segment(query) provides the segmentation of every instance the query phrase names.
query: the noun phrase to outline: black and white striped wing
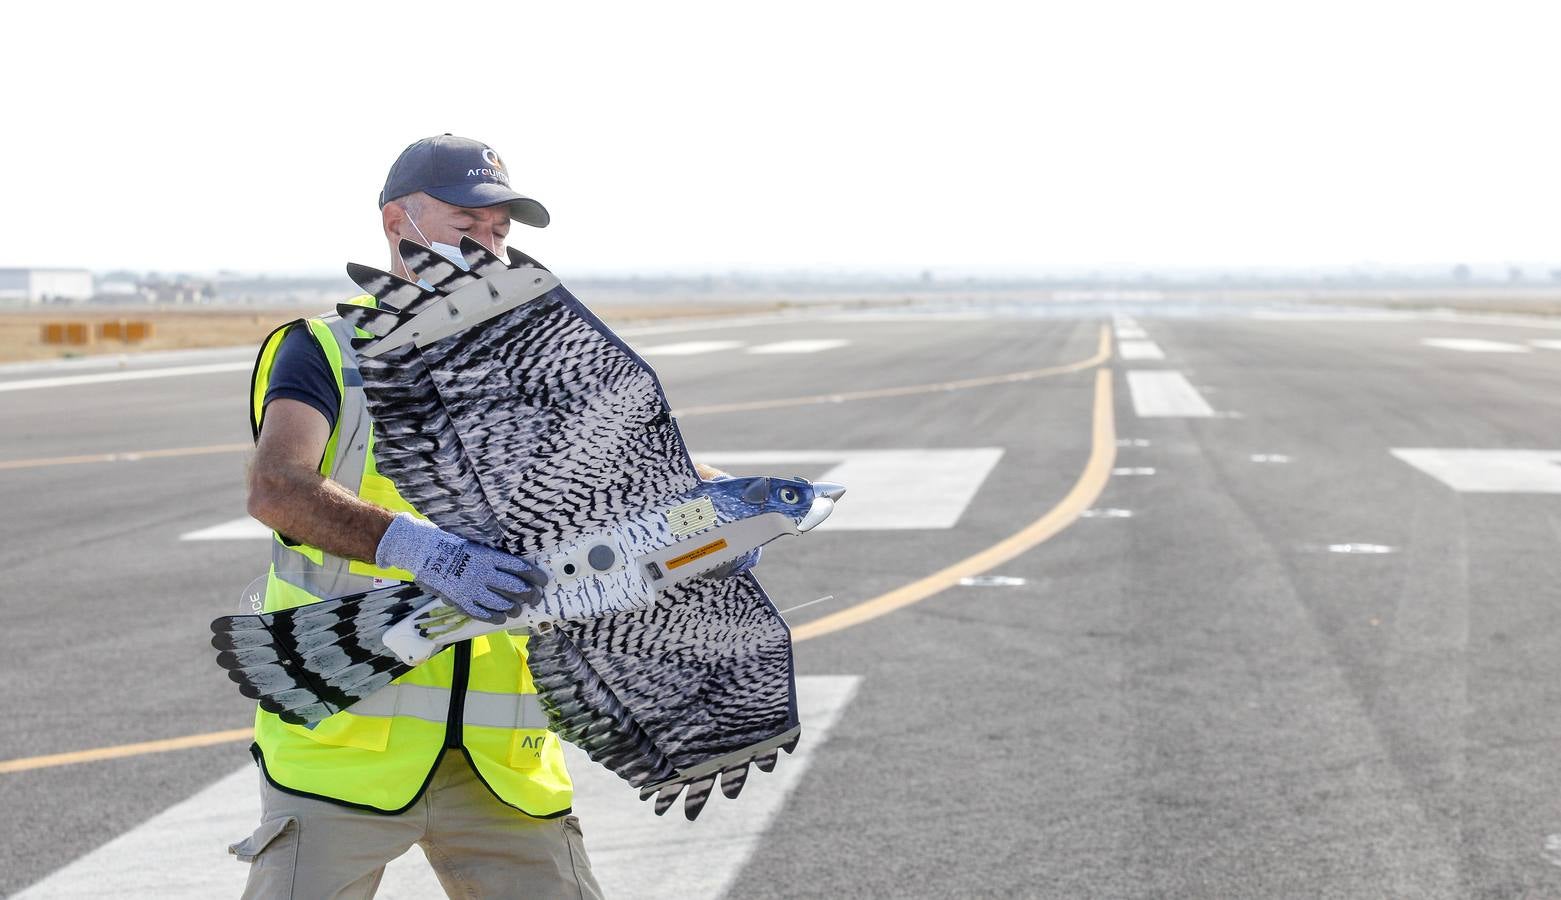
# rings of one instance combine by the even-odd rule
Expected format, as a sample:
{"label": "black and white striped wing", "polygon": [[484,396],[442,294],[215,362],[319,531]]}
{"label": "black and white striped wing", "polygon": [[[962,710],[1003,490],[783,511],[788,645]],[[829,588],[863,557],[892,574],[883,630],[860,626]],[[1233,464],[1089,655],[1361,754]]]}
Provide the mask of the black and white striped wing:
{"label": "black and white striped wing", "polygon": [[422,358],[502,529],[504,548],[523,557],[565,543],[581,535],[608,530],[624,519],[658,507],[696,487],[699,482],[655,373],[561,285],[533,301],[483,325],[422,348]]}
{"label": "black and white striped wing", "polygon": [[[439,300],[386,273],[354,266],[354,280],[390,306],[390,298],[416,297],[395,319],[343,307],[341,313],[373,336],[361,342],[360,366],[367,400],[379,429],[375,454],[379,471],[436,524],[521,556],[531,556],[631,522],[644,539],[666,540],[654,511],[678,502],[700,483],[654,370],[561,285],[445,335],[407,341],[412,316]],[[648,607],[564,625],[529,642],[530,666],[555,730],[656,800],[658,815],[686,788],[685,814],[696,816],[718,778],[727,796],[736,796],[751,763],[772,769],[779,750],[795,747],[798,732],[789,630],[755,579],[748,576],[676,584]],[[417,245],[402,245],[403,256],[449,307],[459,298],[462,315],[488,301],[476,284],[502,268],[540,270],[530,258],[511,256],[508,266],[468,239],[461,244],[472,270],[466,274]],[[499,291],[489,286],[492,302],[504,305]]]}
{"label": "black and white striped wing", "polygon": [[[654,371],[561,285],[518,306],[437,340],[406,343],[382,353],[369,352],[387,336],[407,328],[422,304],[386,328],[381,315],[344,306],[340,313],[375,336],[362,342],[359,364],[370,409],[382,432],[376,447],[376,464],[406,498],[438,525],[524,557],[562,544],[579,535],[602,531],[694,488],[699,482]],[[473,271],[465,274],[425,248],[404,244],[403,257],[435,287],[435,297],[470,285],[508,266],[468,239],[462,243]],[[409,283],[377,270],[354,265],[349,271],[362,287],[377,296],[408,295]]]}
{"label": "black and white striped wing", "polygon": [[648,796],[657,795],[656,812],[660,815],[686,787],[685,814],[693,820],[718,779],[728,797],[736,797],[753,762],[770,769],[779,750],[793,748],[799,732],[790,631],[756,580],[747,574],[723,579],[687,581],[672,587],[653,606],[609,617],[566,623],[549,635],[535,636],[530,645],[532,674],[557,732]]}

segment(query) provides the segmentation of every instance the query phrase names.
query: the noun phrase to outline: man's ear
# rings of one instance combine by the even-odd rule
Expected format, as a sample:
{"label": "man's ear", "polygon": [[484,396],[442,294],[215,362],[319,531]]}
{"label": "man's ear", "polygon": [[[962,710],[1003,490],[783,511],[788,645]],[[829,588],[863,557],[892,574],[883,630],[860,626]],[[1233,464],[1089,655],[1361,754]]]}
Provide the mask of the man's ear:
{"label": "man's ear", "polygon": [[399,203],[389,202],[382,207],[382,226],[387,239],[393,242],[397,241],[406,229],[407,215]]}

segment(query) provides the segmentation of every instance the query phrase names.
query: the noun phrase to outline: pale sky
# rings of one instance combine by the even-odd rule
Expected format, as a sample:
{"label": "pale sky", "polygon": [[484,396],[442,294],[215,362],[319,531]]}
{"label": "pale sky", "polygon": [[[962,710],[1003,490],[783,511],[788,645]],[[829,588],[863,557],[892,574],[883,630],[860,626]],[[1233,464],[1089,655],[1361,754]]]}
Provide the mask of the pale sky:
{"label": "pale sky", "polygon": [[547,205],[554,223],[543,231],[516,224],[512,242],[561,273],[732,270],[1037,270],[1084,266],[1332,265],[1561,259],[1560,4],[1484,2],[1243,2],[889,3],[451,3],[79,4],[23,2],[7,6],[0,156],[0,266],[338,272],[346,261],[386,262],[375,197],[396,154],[416,138],[448,131],[489,142],[506,160],[515,187]]}

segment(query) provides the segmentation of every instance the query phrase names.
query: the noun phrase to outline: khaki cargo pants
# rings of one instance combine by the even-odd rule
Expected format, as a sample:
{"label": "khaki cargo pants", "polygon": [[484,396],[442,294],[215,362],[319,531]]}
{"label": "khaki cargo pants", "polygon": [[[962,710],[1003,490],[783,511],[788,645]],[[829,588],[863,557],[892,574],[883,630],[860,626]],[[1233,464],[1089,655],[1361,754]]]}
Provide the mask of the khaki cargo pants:
{"label": "khaki cargo pants", "polygon": [[573,815],[551,819],[535,819],[498,801],[476,777],[462,752],[446,751],[425,793],[408,811],[392,817],[277,791],[260,775],[263,806],[260,827],[248,838],[228,850],[252,866],[244,897],[260,900],[373,897],[387,864],[417,843],[422,848],[446,893],[453,898],[569,898],[573,900],[598,900],[601,894],[585,852],[578,820]]}

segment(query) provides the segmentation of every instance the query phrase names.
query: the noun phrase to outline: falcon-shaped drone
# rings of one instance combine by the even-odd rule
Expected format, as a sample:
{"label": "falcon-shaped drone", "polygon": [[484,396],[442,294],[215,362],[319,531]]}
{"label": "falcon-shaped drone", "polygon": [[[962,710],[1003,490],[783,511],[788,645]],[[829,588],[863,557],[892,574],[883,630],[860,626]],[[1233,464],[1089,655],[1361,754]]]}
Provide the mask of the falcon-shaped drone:
{"label": "falcon-shaped drone", "polygon": [[411,582],[269,614],[223,617],[212,623],[218,660],[245,695],[290,723],[309,724],[350,707],[453,643],[500,629],[530,634],[529,665],[552,730],[633,785],[663,814],[686,786],[686,817],[696,817],[719,777],[722,793],[736,798],[752,763],[767,772],[800,738],[789,629],[752,573],[718,577],[749,551],[781,535],[806,532],[828,517],[843,487],[764,476],[705,482],[698,477],[653,370],[538,263],[512,249],[504,261],[468,237],[462,241],[465,270],[423,246],[403,241],[400,252],[420,284],[354,263],[347,270],[377,306],[339,305],[339,314],[366,334],[353,342],[374,429],[375,465],[421,513],[445,530],[536,562],[550,578],[537,603],[500,625],[470,619]]}

